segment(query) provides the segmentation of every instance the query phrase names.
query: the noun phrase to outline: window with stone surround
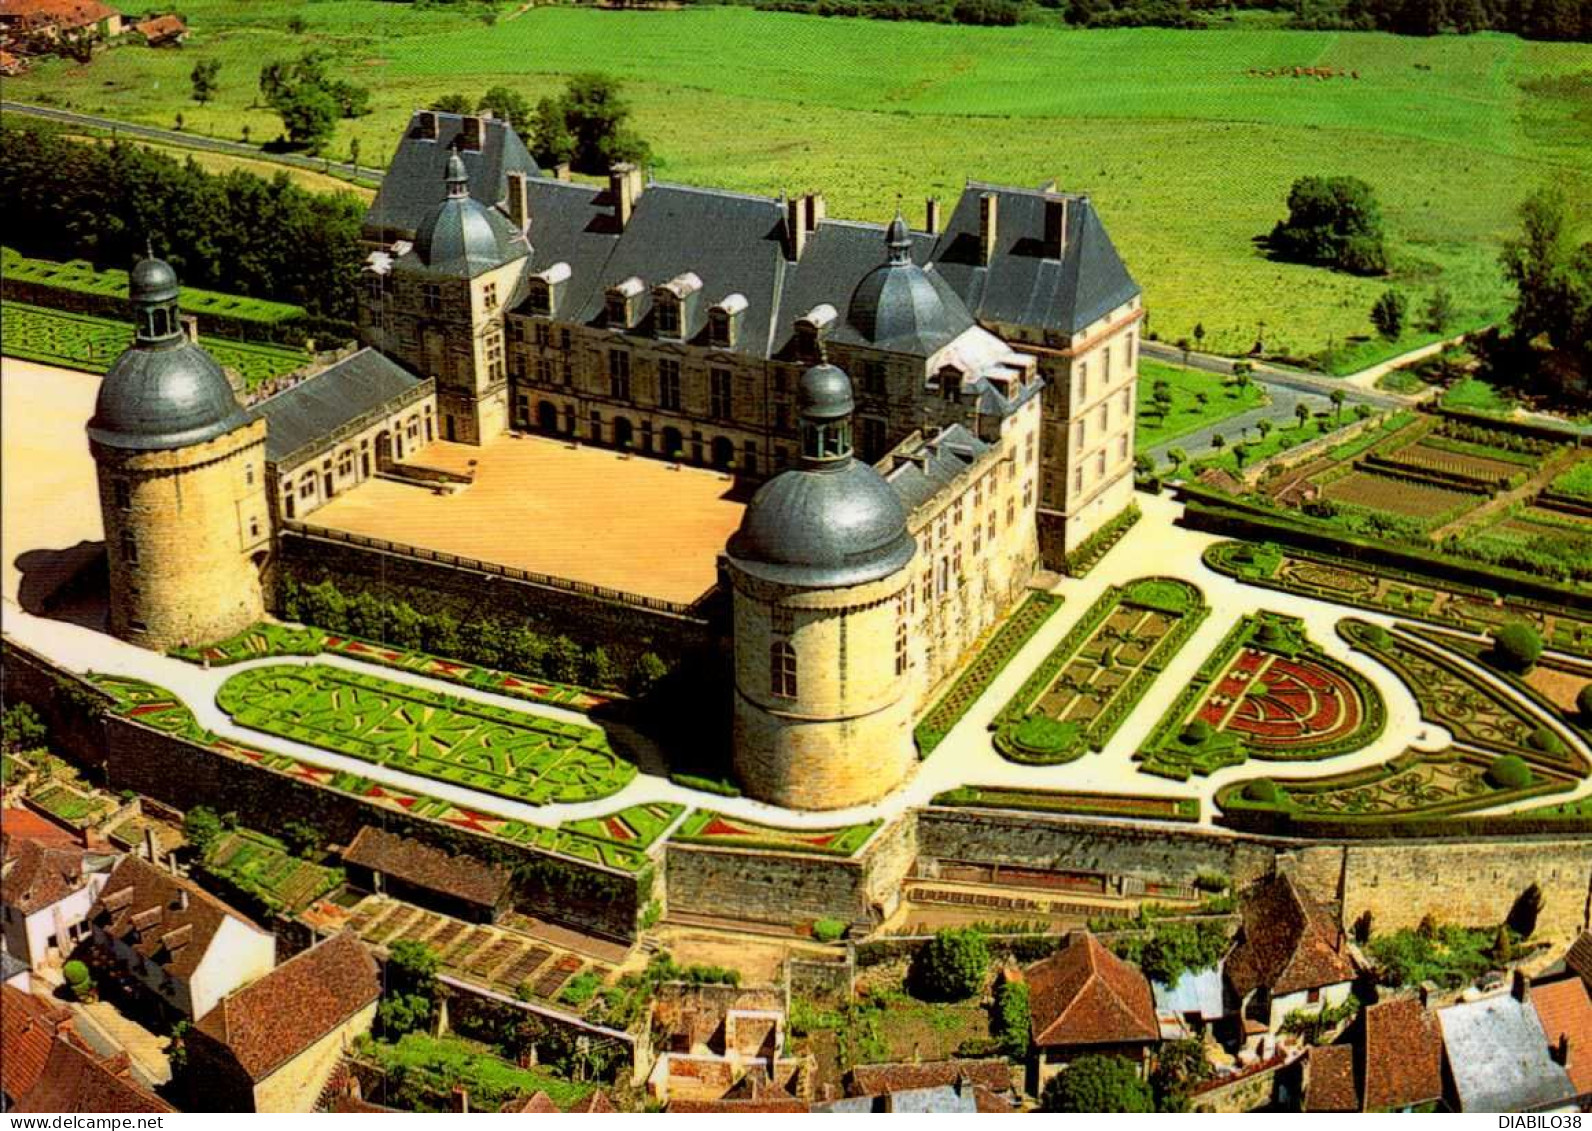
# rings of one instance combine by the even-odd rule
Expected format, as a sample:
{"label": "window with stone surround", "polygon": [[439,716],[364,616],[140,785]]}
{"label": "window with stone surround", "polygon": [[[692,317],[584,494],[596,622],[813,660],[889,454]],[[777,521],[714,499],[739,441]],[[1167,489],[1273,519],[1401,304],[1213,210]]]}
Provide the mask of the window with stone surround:
{"label": "window with stone surround", "polygon": [[115,505],[118,509],[125,510],[129,509],[131,504],[131,497],[130,488],[127,482],[123,480],[114,480],[113,485],[113,493]]}
{"label": "window with stone surround", "polygon": [[794,699],[798,692],[797,656],[794,649],[788,641],[775,641],[770,647],[770,690],[773,697]]}
{"label": "window with stone surround", "polygon": [[681,402],[681,383],[679,362],[671,357],[658,360],[659,388],[659,403],[661,408],[672,411],[679,411]]}
{"label": "window with stone surround", "polygon": [[620,349],[611,349],[608,354],[610,385],[610,394],[614,399],[629,400],[631,396],[630,373],[630,355],[628,351]]}
{"label": "window with stone surround", "polygon": [[654,322],[656,334],[661,337],[676,338],[680,337],[680,311],[678,303],[670,297],[659,295],[655,301],[654,308]]}
{"label": "window with stone surround", "polygon": [[442,306],[442,289],[440,284],[429,283],[421,285],[423,306],[426,312],[431,314],[440,313]]}
{"label": "window with stone surround", "polygon": [[879,360],[867,360],[862,363],[862,390],[865,394],[874,395],[884,395],[887,390],[885,364]]}
{"label": "window with stone surround", "polygon": [[486,310],[495,310],[498,305],[498,295],[496,282],[488,282],[483,285],[482,293],[483,305]]}
{"label": "window with stone surround", "polygon": [[551,327],[546,323],[537,323],[535,330],[535,342],[537,346],[545,348],[550,344],[551,336]]}
{"label": "window with stone surround", "polygon": [[710,371],[710,415],[716,419],[729,419],[732,413],[732,370],[713,367]]}
{"label": "window with stone surround", "polygon": [[488,380],[494,383],[503,380],[505,376],[504,361],[504,345],[501,333],[495,332],[486,337],[485,350],[487,365]]}
{"label": "window with stone surround", "polygon": [[137,544],[132,532],[123,532],[121,539],[121,552],[125,564],[137,566],[139,560]]}

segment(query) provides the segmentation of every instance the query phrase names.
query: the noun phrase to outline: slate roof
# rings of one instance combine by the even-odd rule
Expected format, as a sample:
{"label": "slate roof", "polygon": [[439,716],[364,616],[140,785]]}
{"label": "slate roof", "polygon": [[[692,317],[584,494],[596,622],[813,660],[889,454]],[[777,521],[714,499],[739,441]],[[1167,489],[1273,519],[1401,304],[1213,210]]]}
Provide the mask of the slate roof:
{"label": "slate roof", "polygon": [[168,450],[203,443],[247,424],[249,418],[221,367],[205,349],[181,334],[156,341],[137,340],[112,363],[98,389],[94,413],[87,425],[90,438],[108,447],[135,451]]}
{"label": "slate roof", "polygon": [[1508,992],[1473,1001],[1458,1003],[1437,1011],[1449,1072],[1457,1094],[1459,1109],[1464,1112],[1508,1113],[1539,1110],[1567,1103],[1578,1094],[1566,1070],[1551,1057],[1547,1036],[1534,1008],[1514,994]]}
{"label": "slate roof", "polygon": [[1573,1085],[1580,1095],[1592,1094],[1592,1002],[1585,984],[1578,978],[1568,978],[1553,983],[1534,985],[1530,992],[1530,1001],[1537,1014],[1551,1049],[1557,1049],[1568,1039],[1569,1060],[1565,1067]]}
{"label": "slate roof", "polygon": [[1342,933],[1327,915],[1287,874],[1262,880],[1244,894],[1241,905],[1242,926],[1238,940],[1225,960],[1225,974],[1240,998],[1263,986],[1275,996],[1352,981],[1355,972],[1346,954]]}
{"label": "slate roof", "polygon": [[413,390],[422,380],[378,351],[367,347],[255,405],[255,411],[267,419],[267,459],[279,464],[302,447],[323,440],[349,422],[380,409]]}
{"label": "slate roof", "polygon": [[[1068,334],[1076,333],[1141,292],[1119,257],[1088,196],[1070,195],[1064,259],[1044,257],[1046,192],[970,181],[952,212],[934,251],[935,268],[948,280],[980,320],[1040,327]],[[988,267],[979,264],[979,197],[988,191],[998,196],[996,253]]]}
{"label": "slate roof", "polygon": [[1308,1054],[1304,1107],[1305,1112],[1354,1112],[1360,1110],[1354,1074],[1354,1051],[1349,1045],[1332,1045],[1312,1048]]}
{"label": "slate roof", "polygon": [[1360,1059],[1362,1111],[1399,1110],[1435,1101],[1442,1097],[1442,1039],[1434,1015],[1411,997],[1372,1004],[1364,1010],[1362,1055]]}
{"label": "slate roof", "polygon": [[345,932],[318,944],[279,965],[264,976],[224,998],[198,1022],[197,1029],[227,1047],[252,1081],[258,1082],[338,1028],[380,996],[380,972],[374,957],[353,932]]}
{"label": "slate roof", "polygon": [[[464,115],[435,111],[439,131],[435,142],[420,138],[420,116],[418,110],[411,118],[364,222],[368,234],[381,229],[411,239],[423,218],[440,201],[447,161],[462,136]],[[522,141],[505,120],[487,119],[483,121],[483,145],[479,151],[459,148],[470,181],[470,195],[489,208],[507,199],[507,172],[522,172],[529,176],[539,176],[541,171]]]}
{"label": "slate roof", "polygon": [[952,1085],[963,1079],[996,1092],[1010,1091],[1012,1086],[1010,1065],[1002,1059],[952,1060],[918,1064],[899,1063],[860,1065],[853,1068],[847,1078],[847,1091],[856,1096],[871,1096],[907,1090]]}
{"label": "slate roof", "polygon": [[1091,933],[1079,932],[1070,936],[1064,949],[1026,969],[1025,978],[1030,988],[1030,1006],[1033,1041],[1038,1047],[1157,1042],[1160,1032],[1149,982],[1141,973],[1109,952]]}
{"label": "slate roof", "polygon": [[70,1028],[71,1012],[45,999],[11,986],[0,986],[0,1091],[15,1101],[26,1095],[39,1082],[57,1038]]}
{"label": "slate roof", "polygon": [[30,972],[28,964],[12,954],[9,948],[0,941],[0,983],[8,983],[14,978]]}
{"label": "slate roof", "polygon": [[23,915],[31,915],[58,902],[84,887],[87,882],[86,867],[87,854],[82,849],[49,846],[34,840],[11,838],[7,843],[7,856],[0,884],[0,903],[15,908]]}
{"label": "slate roof", "polygon": [[396,835],[372,826],[364,826],[343,854],[344,863],[366,867],[418,887],[486,907],[496,907],[507,894],[511,878],[508,872],[427,846],[415,840]]}
{"label": "slate roof", "polygon": [[893,466],[883,474],[886,480],[896,491],[909,513],[929,501],[991,448],[961,424],[952,424],[932,438],[922,439],[910,449],[899,448],[891,453]]}
{"label": "slate roof", "polygon": [[52,1046],[39,1083],[17,1102],[12,1111],[16,1113],[91,1113],[152,1114],[174,1112],[175,1108],[131,1080],[127,1074],[125,1054],[118,1060],[103,1061],[90,1052],[65,1039],[57,1039]]}
{"label": "slate roof", "polygon": [[123,856],[112,871],[91,912],[91,923],[145,958],[161,966],[173,978],[188,978],[202,961],[223,921],[230,917],[258,932],[260,928],[251,920],[185,879],[178,878],[136,856]]}

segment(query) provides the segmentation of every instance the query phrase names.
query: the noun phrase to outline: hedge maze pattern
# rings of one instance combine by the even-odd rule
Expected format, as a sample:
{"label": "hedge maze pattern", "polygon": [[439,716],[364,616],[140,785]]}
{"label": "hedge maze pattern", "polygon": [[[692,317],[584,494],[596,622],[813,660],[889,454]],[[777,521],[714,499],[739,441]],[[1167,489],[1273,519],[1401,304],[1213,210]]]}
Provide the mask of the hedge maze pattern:
{"label": "hedge maze pattern", "polygon": [[225,682],[217,694],[217,704],[241,725],[393,768],[513,798],[533,805],[594,800],[616,793],[634,778],[637,769],[614,754],[600,729],[555,721],[323,665],[290,666],[270,665],[242,672]]}
{"label": "hedge maze pattern", "polygon": [[744,820],[708,810],[694,810],[671,837],[671,841],[717,846],[751,848],[847,857],[855,855],[883,823],[879,820],[838,828],[802,829],[783,828]]}
{"label": "hedge maze pattern", "polygon": [[1165,578],[1146,578],[1107,590],[1046,658],[992,723],[996,750],[1011,761],[1039,764],[1063,763],[1103,748],[1155,679],[1209,613],[1201,592],[1188,582]]}

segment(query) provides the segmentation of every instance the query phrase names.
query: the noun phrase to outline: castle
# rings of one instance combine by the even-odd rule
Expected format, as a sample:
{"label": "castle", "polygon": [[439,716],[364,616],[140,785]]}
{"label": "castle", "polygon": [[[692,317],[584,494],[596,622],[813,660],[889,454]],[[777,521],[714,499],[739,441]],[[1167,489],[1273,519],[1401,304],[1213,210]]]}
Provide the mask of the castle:
{"label": "castle", "polygon": [[734,658],[734,763],[745,792],[780,805],[821,810],[867,802],[895,788],[916,763],[911,727],[936,688],[956,671],[972,646],[1021,596],[1041,562],[1055,566],[1130,503],[1140,295],[1086,196],[971,184],[944,223],[933,200],[924,231],[829,219],[821,195],[781,200],[654,182],[621,165],[602,189],[543,174],[510,127],[494,118],[421,111],[413,117],[364,227],[371,249],[359,305],[363,351],[246,411],[216,365],[181,330],[171,269],[150,259],[132,274],[139,337],[107,375],[89,437],[100,471],[111,567],[113,631],[151,647],[221,638],[257,620],[264,605],[262,577],[279,530],[439,442],[490,447],[508,432],[539,433],[682,463],[719,467],[758,487],[720,558]]}

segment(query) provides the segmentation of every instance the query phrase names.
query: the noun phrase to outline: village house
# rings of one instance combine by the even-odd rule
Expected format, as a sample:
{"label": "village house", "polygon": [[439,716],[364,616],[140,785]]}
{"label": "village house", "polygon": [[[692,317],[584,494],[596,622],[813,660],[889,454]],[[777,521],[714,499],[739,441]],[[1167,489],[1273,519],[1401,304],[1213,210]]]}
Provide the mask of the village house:
{"label": "village house", "polygon": [[1592,1101],[1592,999],[1584,982],[1573,976],[1549,983],[1532,985],[1529,999],[1547,1038],[1550,1054],[1567,1072],[1581,1104]]}
{"label": "village house", "polygon": [[684,1101],[806,1101],[812,1099],[814,1066],[811,1059],[785,1056],[786,1023],[783,993],[775,988],[669,983],[660,987],[652,1003],[649,1028],[657,1058],[647,1078],[648,1093],[671,1106]]}
{"label": "village house", "polygon": [[506,909],[511,901],[511,878],[507,871],[466,857],[445,852],[371,826],[364,826],[343,853],[343,861],[350,882],[357,887],[429,908],[470,922],[491,923]]}
{"label": "village house", "polygon": [[1238,1001],[1246,1038],[1268,1035],[1275,1039],[1291,1012],[1317,1013],[1341,1005],[1350,995],[1355,972],[1341,927],[1288,875],[1279,875],[1260,881],[1242,895],[1240,932],[1223,965],[1227,981]]}
{"label": "village house", "polygon": [[194,1019],[202,1018],[227,994],[268,973],[275,964],[275,937],[187,880],[168,873],[138,857],[125,855],[112,871],[89,915],[93,940],[102,952],[168,1009]]}
{"label": "village house", "polygon": [[189,36],[189,30],[181,18],[174,14],[163,14],[133,24],[133,32],[144,40],[145,46],[154,47],[181,45]]}
{"label": "village house", "polygon": [[90,35],[106,40],[121,35],[124,28],[123,14],[98,0],[0,0],[0,35],[14,43],[30,40],[37,42],[50,42]]}
{"label": "village house", "polygon": [[94,1112],[158,1113],[175,1110],[132,1080],[126,1053],[105,1060],[93,1051],[74,1031],[71,1011],[46,999],[6,985],[0,993],[0,1109],[15,1112],[83,1113]]}
{"label": "village house", "polygon": [[1142,1067],[1149,1051],[1161,1037],[1150,983],[1140,971],[1111,953],[1089,932],[1074,932],[1061,950],[1026,969],[1023,975],[1029,987],[1034,1071],[1033,1088],[1037,1092],[1072,1060],[1086,1054],[1117,1055]]}
{"label": "village house", "polygon": [[1445,1103],[1451,1111],[1498,1113],[1572,1111],[1579,1093],[1564,1064],[1555,1054],[1533,1001],[1533,989],[1530,978],[1517,970],[1511,990],[1470,1001],[1462,1001],[1437,1011],[1444,1044],[1443,1078]]}
{"label": "village house", "polygon": [[1368,1006],[1336,1044],[1309,1049],[1305,1065],[1304,1105],[1305,1111],[1404,1112],[1431,1107],[1442,1101],[1442,1041],[1435,1016],[1419,998],[1400,998]]}
{"label": "village house", "polygon": [[67,845],[52,845],[19,836],[7,836],[0,871],[0,922],[7,951],[33,971],[63,961],[88,931],[86,921],[117,857]]}

